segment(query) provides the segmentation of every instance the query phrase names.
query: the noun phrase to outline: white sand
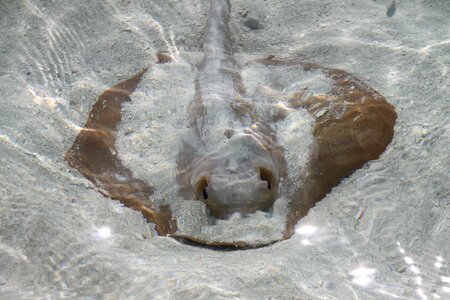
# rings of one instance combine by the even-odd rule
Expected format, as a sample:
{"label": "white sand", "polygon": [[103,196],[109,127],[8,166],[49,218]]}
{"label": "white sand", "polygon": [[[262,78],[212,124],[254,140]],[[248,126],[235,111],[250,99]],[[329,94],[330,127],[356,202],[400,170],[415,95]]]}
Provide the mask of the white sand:
{"label": "white sand", "polygon": [[[176,52],[201,50],[201,40],[207,1],[112,0],[108,1],[6,1],[0,2],[0,89],[2,97],[0,101],[0,299],[13,299],[47,297],[55,300],[64,297],[163,299],[440,299],[450,296],[449,200],[450,196],[450,75],[450,6],[447,0],[397,1],[397,11],[391,19],[386,16],[386,8],[392,1],[325,1],[303,0],[270,1],[256,0],[231,1],[233,6],[231,26],[237,53],[266,56],[270,54],[289,59],[302,59],[346,70],[367,82],[397,107],[398,119],[393,142],[379,160],[370,163],[339,185],[298,223],[298,233],[289,240],[256,250],[220,252],[183,245],[169,238],[153,237],[152,227],[140,215],[100,195],[92,184],[66,165],[63,158],[96,98],[102,90],[154,62],[154,52],[165,50]],[[244,18],[240,14],[246,10],[265,27],[259,31],[251,30],[243,25]]]}

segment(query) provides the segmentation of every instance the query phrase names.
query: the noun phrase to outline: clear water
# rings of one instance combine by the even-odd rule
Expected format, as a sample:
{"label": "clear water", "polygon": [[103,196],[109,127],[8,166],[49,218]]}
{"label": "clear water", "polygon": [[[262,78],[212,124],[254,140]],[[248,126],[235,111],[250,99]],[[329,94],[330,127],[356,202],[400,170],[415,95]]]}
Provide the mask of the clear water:
{"label": "clear water", "polygon": [[[391,1],[295,1],[233,1],[231,27],[237,53],[264,57],[270,54],[289,59],[301,59],[344,69],[363,79],[396,106],[398,118],[394,140],[379,160],[370,163],[339,185],[297,224],[297,234],[290,239],[262,249],[228,252],[222,252],[183,245],[169,238],[155,236],[153,229],[140,214],[102,196],[89,181],[67,166],[63,158],[96,98],[104,89],[155,61],[155,53],[163,50],[178,53],[200,51],[207,1],[14,1],[0,2],[0,77],[0,299],[57,298],[189,299],[445,299],[450,297],[450,244],[449,240],[450,200],[450,75],[450,6],[448,1],[397,1],[394,15],[387,18],[386,13]],[[264,28],[252,31],[242,23],[249,17],[258,19]]]}

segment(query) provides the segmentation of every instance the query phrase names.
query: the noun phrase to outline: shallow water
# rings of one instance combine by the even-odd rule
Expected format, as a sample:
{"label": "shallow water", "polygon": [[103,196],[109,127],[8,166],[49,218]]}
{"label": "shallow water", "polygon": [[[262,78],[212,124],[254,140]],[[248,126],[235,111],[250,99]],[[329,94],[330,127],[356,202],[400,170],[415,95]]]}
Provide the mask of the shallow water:
{"label": "shallow water", "polygon": [[[140,214],[102,196],[90,182],[68,167],[63,158],[96,98],[104,89],[154,63],[156,51],[171,51],[174,55],[201,50],[201,40],[207,1],[108,1],[97,3],[86,1],[24,1],[3,1],[0,5],[1,65],[0,142],[0,297],[5,299],[81,297],[100,298],[140,298],[333,299],[444,299],[450,295],[449,189],[450,169],[450,83],[448,69],[450,62],[450,7],[447,1],[396,1],[396,12],[391,18],[385,15],[391,1],[233,1],[231,25],[237,54],[260,56],[274,55],[290,59],[301,59],[343,69],[361,78],[395,105],[398,116],[394,140],[380,159],[370,162],[337,187],[297,224],[297,234],[290,239],[265,248],[244,251],[222,252],[182,245],[172,239],[154,236],[153,228]],[[243,24],[245,10],[263,25],[263,29],[251,30]]]}

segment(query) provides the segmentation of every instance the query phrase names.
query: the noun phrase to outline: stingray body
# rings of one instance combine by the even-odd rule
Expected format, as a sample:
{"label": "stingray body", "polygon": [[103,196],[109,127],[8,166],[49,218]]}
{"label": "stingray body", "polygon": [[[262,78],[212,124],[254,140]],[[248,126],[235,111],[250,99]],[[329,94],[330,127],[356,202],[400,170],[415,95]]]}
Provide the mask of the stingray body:
{"label": "stingray body", "polygon": [[[251,61],[241,65],[233,55],[229,26],[230,4],[228,0],[212,0],[208,16],[203,53],[194,82],[195,94],[186,113],[190,134],[189,139],[182,139],[178,151],[173,185],[177,186],[176,198],[187,203],[199,204],[203,215],[197,218],[195,214],[176,211],[176,205],[155,199],[153,193],[155,188],[144,181],[134,177],[132,172],[117,156],[116,142],[123,104],[131,101],[130,96],[136,88],[147,69],[103,92],[91,110],[87,122],[66,154],[68,163],[96,185],[103,194],[141,212],[149,221],[154,223],[159,234],[182,238],[206,245],[248,247],[262,246],[290,237],[298,220],[344,178],[370,160],[377,159],[391,141],[396,118],[394,108],[377,92],[345,71],[325,68],[311,63],[278,60],[273,57]],[[283,125],[289,120],[295,124],[297,113],[306,111],[313,124],[306,129],[311,136],[306,162],[300,169],[294,162],[297,156],[304,156],[283,139]],[[243,79],[242,73],[255,73],[263,79],[253,85]],[[166,56],[159,55],[159,63],[170,63]],[[182,225],[191,221],[194,225],[188,227]],[[283,74],[281,78],[269,74]],[[296,134],[290,134],[288,138],[296,138]],[[261,221],[270,225],[261,227]],[[252,218],[259,220],[251,224]],[[254,82],[260,79],[251,77]]]}
{"label": "stingray body", "polygon": [[179,156],[179,172],[178,181],[181,187],[181,195],[187,199],[195,198],[205,202],[210,213],[216,218],[225,219],[234,213],[249,214],[258,210],[265,211],[269,210],[277,196],[278,181],[283,172],[283,161],[274,130],[254,113],[251,102],[246,100],[238,62],[234,60],[228,25],[230,6],[228,1],[212,1],[208,17],[208,23],[203,50],[203,58],[199,66],[199,75],[196,81],[196,95],[189,114],[192,128],[196,131],[197,142],[189,148],[196,148],[193,154],[182,149]]}

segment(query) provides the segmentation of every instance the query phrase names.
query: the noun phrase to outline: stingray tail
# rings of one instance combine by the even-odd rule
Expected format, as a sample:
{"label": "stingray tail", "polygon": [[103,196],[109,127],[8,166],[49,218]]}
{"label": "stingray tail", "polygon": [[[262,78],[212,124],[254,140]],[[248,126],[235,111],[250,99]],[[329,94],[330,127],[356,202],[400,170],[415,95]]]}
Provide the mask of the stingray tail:
{"label": "stingray tail", "polygon": [[220,59],[232,56],[232,45],[231,36],[228,24],[230,15],[230,0],[210,0],[210,8],[208,14],[208,20],[207,22],[205,40],[203,46],[203,51],[206,56]]}

